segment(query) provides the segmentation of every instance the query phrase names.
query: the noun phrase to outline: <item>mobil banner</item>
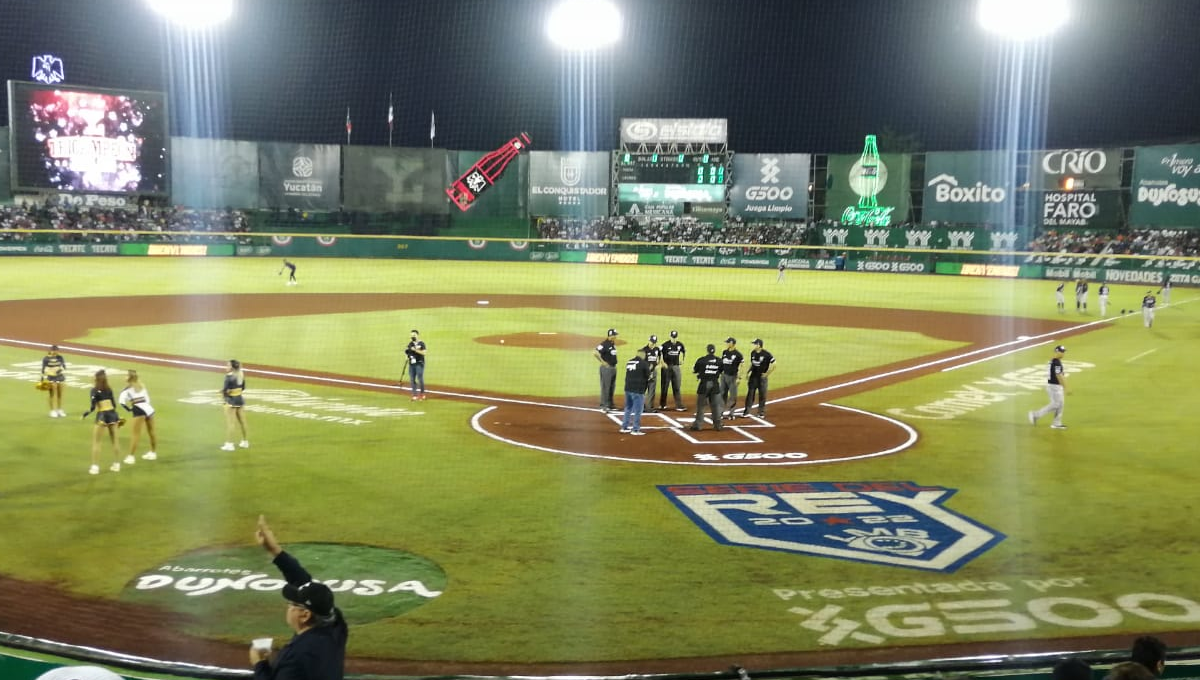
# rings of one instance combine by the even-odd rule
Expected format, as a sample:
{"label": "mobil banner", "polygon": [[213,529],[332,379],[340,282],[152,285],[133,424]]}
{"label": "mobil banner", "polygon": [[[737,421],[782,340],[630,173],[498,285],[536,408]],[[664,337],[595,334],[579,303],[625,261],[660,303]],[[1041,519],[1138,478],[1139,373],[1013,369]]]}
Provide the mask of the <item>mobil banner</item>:
{"label": "mobil banner", "polygon": [[[529,177],[529,154],[521,154],[510,161],[494,184],[477,199],[469,210],[463,211],[454,210],[452,217],[455,222],[472,221],[488,218],[523,218],[527,216],[526,188]],[[452,178],[460,177],[485,155],[491,151],[449,151]]]}
{"label": "mobil banner", "polygon": [[260,143],[258,147],[259,153],[259,186],[261,207],[305,210],[334,211],[340,207],[340,147],[333,145],[274,143]]}
{"label": "mobil banner", "polygon": [[359,146],[351,146],[344,149],[344,181],[343,204],[346,209],[373,212],[405,212],[425,214],[448,214],[448,204],[444,191],[450,180],[446,150],[431,148],[390,148]]}
{"label": "mobil banner", "polygon": [[7,128],[0,127],[0,202],[6,202],[11,198],[10,175],[10,141]]}
{"label": "mobil banner", "polygon": [[253,142],[185,137],[171,137],[171,197],[174,204],[198,208],[225,208],[254,209],[259,207],[259,160],[257,143]]}
{"label": "mobil banner", "polygon": [[1129,221],[1132,226],[1164,226],[1200,228],[1200,144],[1138,147],[1135,152]]}
{"label": "mobil banner", "polygon": [[807,217],[809,170],[811,163],[809,154],[735,154],[733,158],[732,179],[729,210],[731,216],[784,219],[802,219]]}
{"label": "mobil banner", "polygon": [[1051,191],[1070,189],[1121,189],[1121,152],[1117,149],[1076,148],[1033,152],[1029,169],[1029,187]]}
{"label": "mobil banner", "polygon": [[1002,224],[1013,209],[1011,170],[1015,171],[1015,160],[1005,152],[933,152],[926,154],[925,183],[922,222],[948,222],[974,224]]}
{"label": "mobil banner", "polygon": [[540,216],[588,218],[608,216],[609,207],[610,155],[605,152],[532,151],[529,155],[529,170],[528,205],[530,214]]}
{"label": "mobil banner", "polygon": [[[911,169],[911,156],[907,154],[885,154],[878,156],[878,165],[865,169],[861,155],[829,155],[828,160],[827,190],[825,219],[850,223],[856,215],[866,215],[866,222],[876,227],[902,223],[908,220],[911,204],[909,188]],[[864,206],[871,205],[877,207],[860,209],[860,205]]]}
{"label": "mobil banner", "polygon": [[1123,226],[1123,215],[1120,190],[1095,190],[1088,188],[1069,191],[1049,191],[1041,193],[1039,224],[1042,228],[1061,229],[1115,229]]}

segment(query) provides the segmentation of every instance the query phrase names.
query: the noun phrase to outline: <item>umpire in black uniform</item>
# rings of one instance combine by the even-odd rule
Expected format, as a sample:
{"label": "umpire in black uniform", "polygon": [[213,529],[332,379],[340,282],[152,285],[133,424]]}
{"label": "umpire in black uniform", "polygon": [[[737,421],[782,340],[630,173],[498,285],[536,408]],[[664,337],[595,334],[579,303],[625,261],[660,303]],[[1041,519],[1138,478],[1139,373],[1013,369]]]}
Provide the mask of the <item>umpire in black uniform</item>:
{"label": "umpire in black uniform", "polygon": [[656,412],[655,404],[658,368],[662,355],[662,348],[657,344],[658,340],[657,335],[649,335],[648,344],[642,347],[639,351],[644,353],[644,357],[649,366],[650,372],[645,393],[645,411]]}
{"label": "umpire in black uniform", "polygon": [[252,647],[249,653],[255,680],[297,680],[305,678],[320,678],[324,680],[343,680],[345,651],[348,634],[348,626],[341,612],[334,604],[334,596],[329,587],[314,580],[296,559],[283,550],[266,522],[265,517],[260,515],[256,534],[257,542],[274,557],[273,562],[287,581],[281,592],[288,603],[286,621],[295,634],[273,659],[269,658],[271,651]]}
{"label": "umpire in black uniform", "polygon": [[666,410],[668,387],[672,390],[675,404],[675,411],[682,411],[686,410],[681,398],[681,365],[685,358],[685,346],[678,338],[677,330],[670,330],[670,339],[662,345],[661,394],[659,401],[659,410]]}
{"label": "umpire in black uniform", "polygon": [[691,430],[698,431],[702,429],[703,413],[706,402],[709,406],[715,430],[722,430],[722,405],[719,381],[722,369],[721,359],[715,356],[715,345],[709,344],[706,348],[707,354],[696,361],[692,370],[698,378],[697,403],[695,415]]}
{"label": "umpire in black uniform", "polygon": [[599,370],[600,382],[600,409],[607,412],[615,410],[613,398],[616,380],[617,353],[614,340],[618,335],[618,330],[611,328],[607,332],[606,337],[594,350],[593,355],[600,364]]}
{"label": "umpire in black uniform", "polygon": [[726,340],[726,348],[722,353],[720,360],[722,365],[722,373],[720,379],[720,386],[722,403],[729,405],[728,418],[736,418],[736,406],[738,399],[738,385],[740,381],[740,369],[745,357],[736,347],[736,339],[729,336]]}
{"label": "umpire in black uniform", "polygon": [[746,400],[742,415],[748,417],[757,393],[758,399],[757,416],[766,417],[766,405],[768,381],[768,377],[775,367],[775,359],[772,354],[763,348],[763,340],[756,338],[753,342],[755,349],[751,352],[749,361],[750,367],[748,377]]}

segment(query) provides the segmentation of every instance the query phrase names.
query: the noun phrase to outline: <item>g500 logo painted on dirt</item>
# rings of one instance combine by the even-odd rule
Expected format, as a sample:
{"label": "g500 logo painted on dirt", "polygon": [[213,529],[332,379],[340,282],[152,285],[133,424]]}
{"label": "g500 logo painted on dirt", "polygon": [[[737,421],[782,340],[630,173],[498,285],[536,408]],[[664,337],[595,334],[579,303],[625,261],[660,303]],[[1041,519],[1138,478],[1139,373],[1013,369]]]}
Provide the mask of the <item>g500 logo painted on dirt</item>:
{"label": "g500 logo painted on dirt", "polygon": [[942,506],[956,490],[897,481],[862,481],[854,482],[809,482],[659,486],[661,491],[718,543],[950,573],[1002,541],[1005,536]]}
{"label": "g500 logo painted on dirt", "polygon": [[[192,614],[198,618],[203,632],[224,635],[229,633],[221,619],[227,619],[244,634],[276,628],[280,619],[280,590],[285,582],[270,563],[270,557],[257,545],[232,548],[205,549],[170,559],[135,576],[123,589],[120,599]],[[441,595],[447,583],[446,575],[435,563],[415,554],[380,547],[312,543],[290,545],[288,549],[323,583],[335,593],[335,602],[352,621],[362,623],[401,615]]]}

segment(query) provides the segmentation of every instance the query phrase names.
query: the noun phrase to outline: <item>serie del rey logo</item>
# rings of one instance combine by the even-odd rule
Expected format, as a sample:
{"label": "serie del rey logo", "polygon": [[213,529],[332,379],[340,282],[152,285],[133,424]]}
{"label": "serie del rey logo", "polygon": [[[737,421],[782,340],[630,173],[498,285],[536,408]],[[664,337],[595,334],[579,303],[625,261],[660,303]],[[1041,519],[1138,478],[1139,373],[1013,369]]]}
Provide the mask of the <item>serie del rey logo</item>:
{"label": "serie del rey logo", "polygon": [[940,572],[953,572],[1002,541],[1006,536],[943,506],[956,490],[938,486],[928,486],[909,481],[854,481],[846,482],[799,482],[730,484],[671,485],[657,487],[682,511],[718,543]]}

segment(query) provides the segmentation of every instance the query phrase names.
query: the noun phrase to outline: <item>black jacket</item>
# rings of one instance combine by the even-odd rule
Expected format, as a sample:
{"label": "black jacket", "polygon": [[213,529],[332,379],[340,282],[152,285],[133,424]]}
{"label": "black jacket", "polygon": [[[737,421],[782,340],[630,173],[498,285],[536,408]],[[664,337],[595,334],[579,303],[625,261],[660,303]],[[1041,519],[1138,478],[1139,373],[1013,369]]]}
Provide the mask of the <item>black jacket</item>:
{"label": "black jacket", "polygon": [[[348,634],[348,627],[340,610],[335,607],[330,621],[296,635],[282,648],[272,662],[260,661],[254,667],[254,680],[343,680],[345,651]],[[311,576],[294,557],[282,551],[273,561],[288,583],[298,586],[313,580]]]}

